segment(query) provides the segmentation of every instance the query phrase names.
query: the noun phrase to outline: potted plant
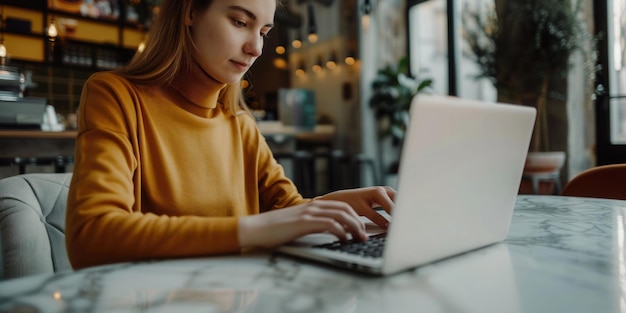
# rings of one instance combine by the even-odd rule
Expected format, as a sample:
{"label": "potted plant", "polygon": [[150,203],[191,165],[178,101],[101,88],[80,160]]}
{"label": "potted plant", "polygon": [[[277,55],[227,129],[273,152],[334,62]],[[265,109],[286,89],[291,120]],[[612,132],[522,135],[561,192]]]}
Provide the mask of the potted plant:
{"label": "potted plant", "polygon": [[562,167],[567,147],[567,77],[571,67],[570,56],[576,52],[582,52],[590,76],[588,84],[592,86],[595,63],[595,39],[590,34],[580,13],[581,9],[579,0],[574,4],[569,0],[530,0],[526,1],[496,0],[495,7],[483,12],[466,10],[463,17],[465,31],[464,36],[470,49],[468,56],[474,60],[480,69],[477,78],[488,78],[496,88],[499,102],[532,106],[537,109],[537,116],[527,164],[530,172],[534,170],[534,158],[538,157],[542,167],[546,162]]}
{"label": "potted plant", "polygon": [[[395,64],[388,65],[383,68],[378,70],[377,75],[372,84],[373,94],[369,102],[370,106],[374,111],[377,121],[379,138],[382,139],[390,138],[392,146],[396,148],[396,152],[393,157],[394,159],[386,172],[394,174],[398,171],[400,152],[409,121],[409,114],[412,98],[418,93],[423,91],[432,85],[432,79],[427,79],[419,80],[408,75],[408,59],[404,57]],[[380,152],[382,161],[382,150]]]}

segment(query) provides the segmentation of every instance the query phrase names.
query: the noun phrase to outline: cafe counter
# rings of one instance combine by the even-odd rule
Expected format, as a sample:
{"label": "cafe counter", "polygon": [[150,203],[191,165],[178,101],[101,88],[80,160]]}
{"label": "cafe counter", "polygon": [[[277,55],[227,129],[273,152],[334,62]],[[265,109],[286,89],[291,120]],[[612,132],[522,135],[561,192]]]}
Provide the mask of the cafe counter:
{"label": "cafe counter", "polygon": [[[0,130],[0,146],[4,147],[0,151],[0,157],[25,156],[47,156],[61,154],[73,154],[74,144],[74,140],[78,132],[74,130],[54,132],[35,130]],[[331,142],[335,134],[335,127],[331,125],[319,125],[314,128],[309,130],[296,128],[291,126],[287,126],[277,122],[260,122],[257,124],[262,134],[267,137],[273,137],[277,141],[282,141],[292,139],[303,139],[322,142]]]}
{"label": "cafe counter", "polygon": [[[75,145],[75,138],[77,134],[75,130],[56,132],[52,132],[36,130],[0,130],[0,158],[8,158],[21,157],[26,158],[68,156],[73,156]],[[323,145],[331,146],[335,135],[335,127],[331,125],[319,125],[312,129],[308,130],[299,129],[276,122],[258,122],[259,131],[266,137],[271,149],[275,152],[288,152],[296,149],[296,142],[300,140],[317,143]],[[0,178],[12,175],[18,174],[16,168],[4,167],[0,167]],[[52,168],[38,168],[37,171],[52,171]]]}

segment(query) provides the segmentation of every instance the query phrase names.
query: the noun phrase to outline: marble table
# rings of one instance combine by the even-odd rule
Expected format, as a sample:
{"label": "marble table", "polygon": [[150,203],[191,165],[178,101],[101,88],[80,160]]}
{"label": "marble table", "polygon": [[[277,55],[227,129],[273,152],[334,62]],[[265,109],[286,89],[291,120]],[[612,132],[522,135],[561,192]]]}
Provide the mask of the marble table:
{"label": "marble table", "polygon": [[508,239],[504,242],[424,266],[386,278],[366,276],[260,251],[233,256],[118,264],[53,275],[41,275],[0,282],[0,312],[376,312],[626,312],[626,268],[624,244],[626,201],[574,198],[551,196],[519,196]]}

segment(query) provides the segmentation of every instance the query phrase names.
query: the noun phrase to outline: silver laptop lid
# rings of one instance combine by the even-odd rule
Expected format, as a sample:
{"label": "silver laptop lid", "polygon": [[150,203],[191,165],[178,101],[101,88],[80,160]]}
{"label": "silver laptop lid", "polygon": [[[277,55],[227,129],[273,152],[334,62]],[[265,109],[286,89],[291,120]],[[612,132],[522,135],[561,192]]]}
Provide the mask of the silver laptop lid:
{"label": "silver laptop lid", "polygon": [[413,100],[411,110],[411,122],[403,145],[395,210],[385,249],[383,273],[392,273],[504,240],[508,232],[536,115],[535,108],[440,96],[418,95]]}

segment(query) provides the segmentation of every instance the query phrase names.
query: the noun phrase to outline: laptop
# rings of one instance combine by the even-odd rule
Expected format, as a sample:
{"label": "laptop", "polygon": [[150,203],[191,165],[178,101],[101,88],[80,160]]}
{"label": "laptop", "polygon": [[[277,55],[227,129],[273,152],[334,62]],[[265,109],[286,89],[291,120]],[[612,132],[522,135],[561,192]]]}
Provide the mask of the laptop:
{"label": "laptop", "polygon": [[[457,98],[453,97],[419,94],[413,98],[410,113],[410,124],[403,144],[395,203],[387,232],[380,230],[370,222],[366,225],[371,236],[367,243],[383,241],[382,248],[355,248],[345,247],[346,243],[338,243],[336,237],[325,233],[304,236],[295,241],[277,248],[277,252],[376,275],[388,275],[396,273],[503,241],[508,233],[537,111],[530,107]],[[380,250],[380,256],[371,256],[369,251]],[[348,241],[347,246],[362,244]]]}

